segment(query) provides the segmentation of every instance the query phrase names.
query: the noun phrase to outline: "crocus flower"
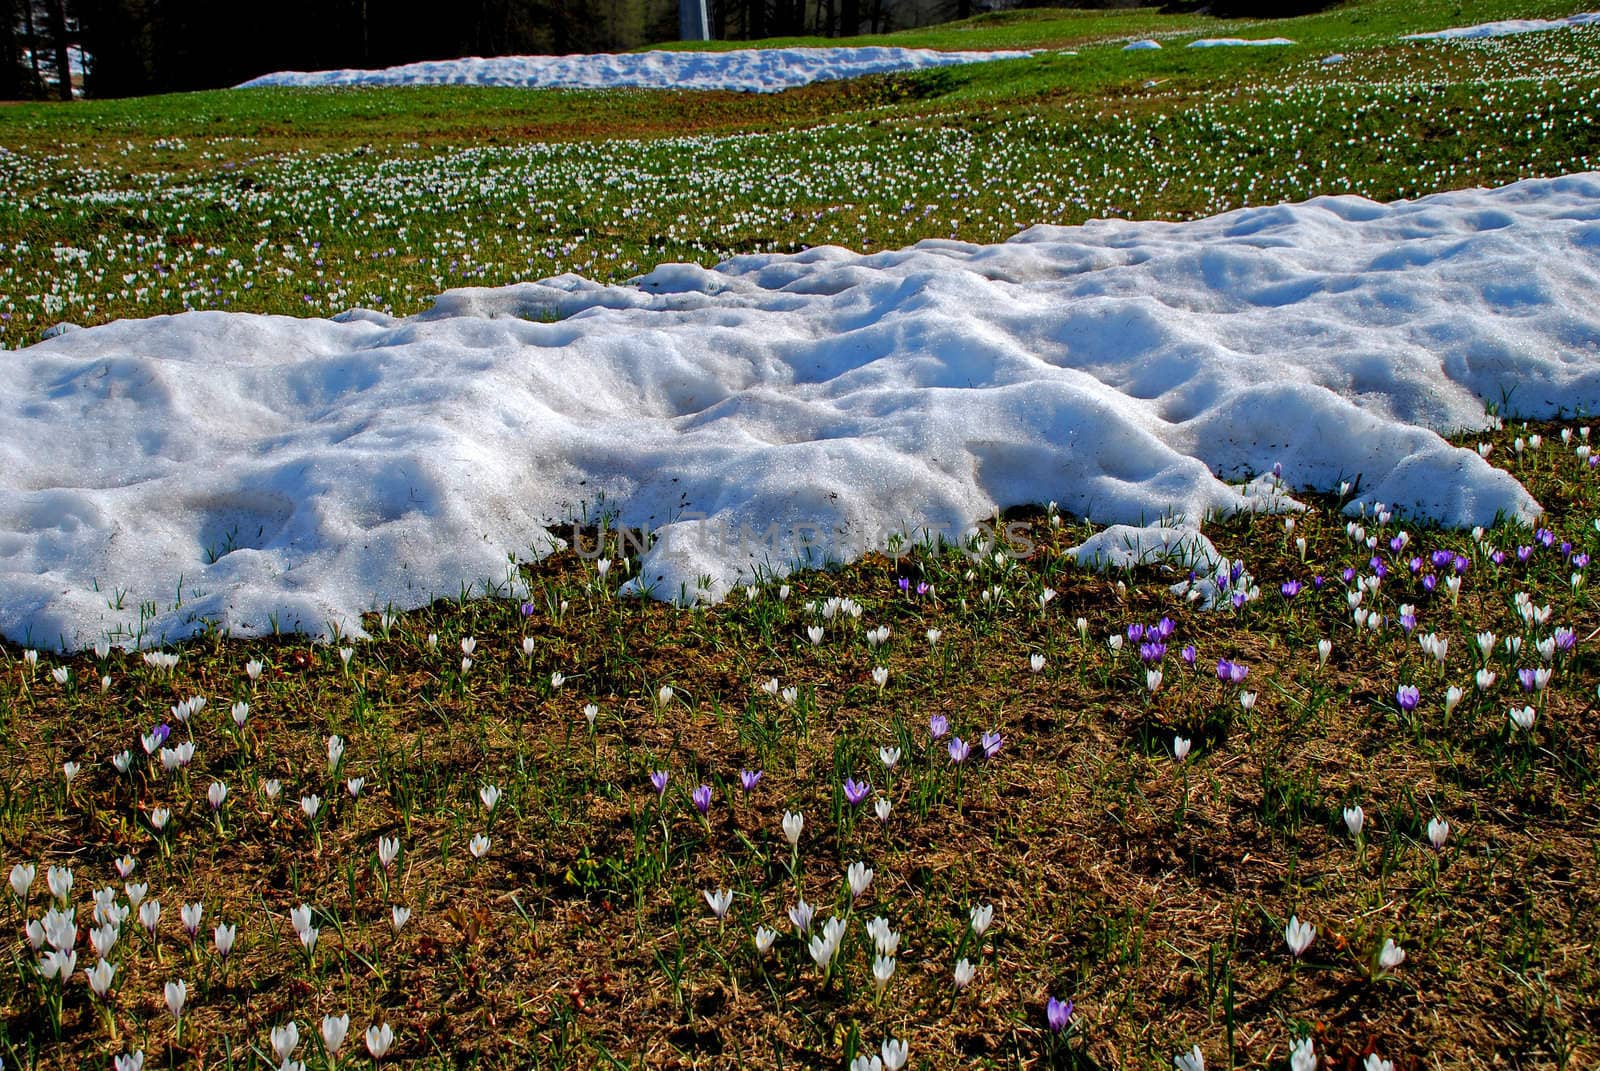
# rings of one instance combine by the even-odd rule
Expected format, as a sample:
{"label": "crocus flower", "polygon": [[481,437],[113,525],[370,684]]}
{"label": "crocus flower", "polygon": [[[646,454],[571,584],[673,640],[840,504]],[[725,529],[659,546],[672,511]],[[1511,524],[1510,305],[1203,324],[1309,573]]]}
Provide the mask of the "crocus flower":
{"label": "crocus flower", "polygon": [[299,1032],[297,1024],[291,1020],[288,1024],[282,1027],[272,1027],[269,1033],[271,1045],[280,1064],[288,1060],[299,1043]]}
{"label": "crocus flower", "polygon": [[976,967],[968,958],[963,958],[956,963],[954,970],[954,982],[957,990],[964,990],[972,981],[976,973]]}
{"label": "crocus flower", "polygon": [[36,879],[37,869],[35,865],[19,863],[12,868],[9,879],[12,891],[20,901],[26,902],[32,886]]}
{"label": "crocus flower", "polygon": [[323,1016],[320,1027],[320,1033],[325,1047],[330,1057],[334,1056],[343,1045],[349,1026],[349,1014],[338,1016]]}
{"label": "crocus flower", "polygon": [[701,784],[690,794],[694,806],[701,815],[707,814],[712,800],[712,790],[709,785]]}
{"label": "crocus flower", "polygon": [[874,876],[874,870],[866,866],[863,862],[858,861],[847,867],[847,882],[854,900],[859,898],[871,884]]}
{"label": "crocus flower", "polygon": [[759,783],[763,775],[763,771],[759,770],[747,770],[741,770],[740,778],[741,786],[744,792],[748,793],[754,790]]}
{"label": "crocus flower", "polygon": [[948,745],[948,751],[952,762],[957,765],[964,764],[970,753],[970,746],[959,737],[955,736]]}
{"label": "crocus flower", "polygon": [[704,890],[703,895],[713,913],[719,921],[724,919],[731,906],[733,898],[733,891],[728,889],[720,890]]}
{"label": "crocus flower", "polygon": [[1387,972],[1399,966],[1406,958],[1406,952],[1397,945],[1391,937],[1385,941],[1379,954],[1379,965],[1382,971]]}
{"label": "crocus flower", "polygon": [[871,791],[871,784],[867,782],[857,782],[848,776],[843,785],[843,790],[846,800],[853,806],[857,806],[867,798]]}
{"label": "crocus flower", "polygon": [[986,732],[981,735],[980,741],[985,759],[992,759],[1004,745],[1004,737],[999,732]]}
{"label": "crocus flower", "polygon": [[1397,704],[1402,712],[1409,714],[1414,710],[1420,701],[1420,692],[1415,686],[1402,685],[1397,688],[1396,695]]}
{"label": "crocus flower", "polygon": [[1430,820],[1427,829],[1427,834],[1430,842],[1437,851],[1443,848],[1450,831],[1450,827],[1448,822],[1436,817]]}
{"label": "crocus flower", "polygon": [[365,1034],[365,1043],[368,1050],[374,1060],[380,1060],[387,1054],[393,1043],[394,1037],[393,1029],[386,1023],[369,1026]]}
{"label": "crocus flower", "polygon": [[1315,927],[1309,923],[1300,921],[1297,916],[1292,915],[1284,930],[1284,935],[1286,943],[1293,956],[1297,958],[1301,955],[1314,939],[1316,932]]}
{"label": "crocus flower", "polygon": [[931,715],[929,720],[930,734],[931,739],[936,740],[944,736],[948,730],[948,721],[946,717],[939,714]]}
{"label": "crocus flower", "polygon": [[658,797],[663,794],[667,785],[669,776],[667,771],[663,770],[660,770],[650,773],[650,781]]}
{"label": "crocus flower", "polygon": [[1051,996],[1048,1001],[1046,1008],[1047,1022],[1052,1032],[1058,1033],[1066,1027],[1071,1018],[1073,1011],[1073,1004],[1070,999],[1064,1003]]}

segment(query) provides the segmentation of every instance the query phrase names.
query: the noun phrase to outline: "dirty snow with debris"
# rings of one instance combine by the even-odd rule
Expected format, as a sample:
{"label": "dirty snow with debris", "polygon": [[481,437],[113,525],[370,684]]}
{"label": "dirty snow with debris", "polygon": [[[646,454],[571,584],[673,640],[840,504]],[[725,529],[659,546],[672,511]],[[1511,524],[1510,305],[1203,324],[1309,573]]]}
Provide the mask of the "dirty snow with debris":
{"label": "dirty snow with debris", "polygon": [[816,82],[997,60],[1027,58],[1029,51],[979,51],[959,52],[883,47],[833,47],[819,48],[751,49],[711,52],[656,50],[636,53],[551,56],[511,56],[428,61],[377,70],[347,69],[312,72],[276,72],[249,81],[236,88],[402,85],[461,85],[583,89],[642,88],[775,92]]}
{"label": "dirty snow with debris", "polygon": [[[780,573],[801,557],[847,559],[901,531],[959,537],[998,508],[1055,500],[1065,513],[1134,526],[1085,549],[1086,557],[1174,544],[1174,533],[1140,527],[1176,518],[1192,561],[1200,522],[1215,511],[1293,507],[1283,495],[1360,480],[1351,508],[1383,502],[1409,516],[1463,526],[1540,512],[1515,478],[1434,430],[1484,427],[1487,403],[1528,418],[1600,409],[1600,173],[1381,204],[1350,196],[1237,211],[1189,223],[1101,221],[1077,227],[1036,227],[992,246],[937,240],[868,256],[824,246],[800,254],[739,256],[713,269],[666,264],[626,287],[568,275],[501,288],[449,290],[429,312],[403,320],[363,310],[324,320],[202,311],[73,330],[11,355],[0,388],[0,633],[19,642],[80,647],[109,634],[168,642],[212,622],[241,635],[281,629],[358,634],[362,611],[416,605],[469,588],[516,592],[511,566],[556,546],[568,517],[605,513],[657,536],[630,584],[663,598],[714,599],[757,572]],[[1259,478],[1280,464],[1283,485]]]}

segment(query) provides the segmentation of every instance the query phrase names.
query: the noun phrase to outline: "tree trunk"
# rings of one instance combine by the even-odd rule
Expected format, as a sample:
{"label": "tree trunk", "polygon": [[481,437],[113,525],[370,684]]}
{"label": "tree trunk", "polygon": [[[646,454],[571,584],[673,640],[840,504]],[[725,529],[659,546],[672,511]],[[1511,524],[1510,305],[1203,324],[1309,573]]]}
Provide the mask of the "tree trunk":
{"label": "tree trunk", "polygon": [[59,98],[65,102],[73,99],[72,78],[65,6],[65,0],[52,0],[49,11],[51,24],[51,30],[54,41],[57,69],[59,81],[58,92]]}
{"label": "tree trunk", "polygon": [[38,40],[34,15],[33,0],[23,0],[23,6],[25,22],[25,37],[31,73],[30,95],[37,96],[42,85],[39,63],[38,48]]}

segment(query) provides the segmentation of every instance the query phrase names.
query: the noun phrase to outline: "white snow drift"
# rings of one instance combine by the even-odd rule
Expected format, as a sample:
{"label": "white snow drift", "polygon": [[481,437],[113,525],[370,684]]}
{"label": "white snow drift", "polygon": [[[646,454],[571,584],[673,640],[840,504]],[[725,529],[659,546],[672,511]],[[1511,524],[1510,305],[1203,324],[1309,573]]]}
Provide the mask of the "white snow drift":
{"label": "white snow drift", "polygon": [[1533,32],[1539,32],[1600,24],[1600,12],[1590,12],[1553,20],[1526,19],[1522,20],[1507,20],[1403,36],[1401,40],[1440,40],[1481,39]]}
{"label": "white snow drift", "polygon": [[1186,47],[1191,48],[1238,47],[1271,47],[1293,45],[1295,41],[1285,38],[1278,37],[1265,39],[1219,38],[1208,38],[1198,39],[1189,43]]}
{"label": "white snow drift", "polygon": [[605,286],[571,275],[503,288],[450,290],[428,314],[402,320],[360,311],[332,320],[201,312],[74,330],[12,355],[0,384],[0,632],[19,642],[81,646],[110,633],[171,641],[210,619],[233,631],[358,629],[360,612],[506,582],[510,562],[544,552],[568,516],[608,511],[659,536],[635,579],[659,597],[715,598],[757,569],[783,571],[815,528],[816,556],[850,557],[898,530],[960,534],[999,507],[1055,499],[1068,513],[1132,525],[1260,505],[1229,482],[1281,466],[1286,488],[1329,488],[1360,478],[1358,499],[1459,526],[1540,509],[1513,477],[1429,430],[1484,425],[1486,402],[1531,418],[1600,407],[1600,173],[1381,205],[1350,196],[1243,210],[1187,224],[1111,221],[1070,228],[1036,227],[993,247],[940,241],[864,256],[838,248],[736,258],[714,269],[665,265],[630,286]]}
{"label": "white snow drift", "polygon": [[243,83],[239,88],[274,86],[433,85],[439,84],[580,89],[641,88],[775,92],[816,82],[892,72],[1028,57],[1029,51],[950,52],[886,47],[753,49],[713,52],[663,51],[617,54],[580,54],[561,56],[514,56],[429,61],[376,70],[346,69],[315,72],[277,72]]}

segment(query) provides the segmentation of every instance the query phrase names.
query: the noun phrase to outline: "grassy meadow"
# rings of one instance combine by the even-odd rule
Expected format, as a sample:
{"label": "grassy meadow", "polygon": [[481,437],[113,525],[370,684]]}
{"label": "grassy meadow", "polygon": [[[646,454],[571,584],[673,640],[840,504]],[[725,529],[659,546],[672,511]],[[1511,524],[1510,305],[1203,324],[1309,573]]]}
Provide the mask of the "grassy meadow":
{"label": "grassy meadow", "polygon": [[[371,617],[366,640],[205,636],[173,649],[53,655],[0,644],[0,925],[0,1060],[5,1068],[1051,1068],[1587,1069],[1600,1064],[1600,611],[1586,577],[1600,543],[1600,434],[1577,414],[1458,439],[1519,478],[1548,510],[1537,525],[1448,532],[1307,495],[1303,514],[1217,519],[1205,531],[1237,567],[1222,607],[1201,610],[1169,569],[1092,573],[1064,554],[1092,529],[1044,503],[1003,518],[1005,538],[777,577],[693,611],[617,596],[639,547],[607,526],[527,569],[528,601],[465,597]],[[1349,192],[1385,199],[1594,168],[1600,156],[1600,28],[1447,45],[1398,42],[1398,34],[1500,18],[1573,14],[1572,4],[1371,0],[1303,19],[1243,24],[1153,12],[1022,12],[888,38],[906,46],[1050,49],[1038,58],[757,95],[431,89],[215,92],[145,100],[0,107],[0,341],[14,350],[60,320],[86,324],[202,308],[321,316],[358,305],[409,314],[446,287],[491,286],[568,271],[620,282],[660,263],[831,243],[873,250],[935,237],[997,242],[1025,227],[1110,216],[1180,220],[1250,204]],[[1181,49],[1198,35],[1293,37],[1283,49]],[[1161,52],[1121,51],[1145,35],[1168,42]]]}

